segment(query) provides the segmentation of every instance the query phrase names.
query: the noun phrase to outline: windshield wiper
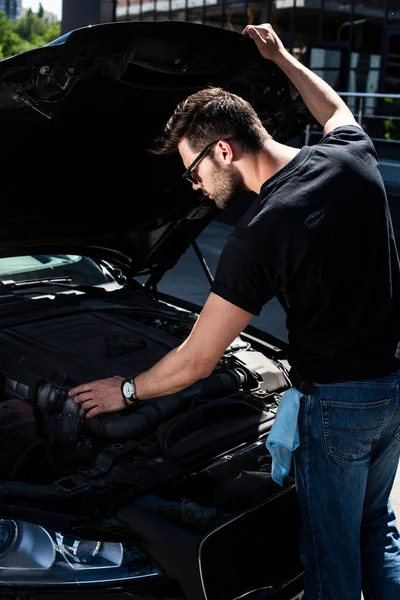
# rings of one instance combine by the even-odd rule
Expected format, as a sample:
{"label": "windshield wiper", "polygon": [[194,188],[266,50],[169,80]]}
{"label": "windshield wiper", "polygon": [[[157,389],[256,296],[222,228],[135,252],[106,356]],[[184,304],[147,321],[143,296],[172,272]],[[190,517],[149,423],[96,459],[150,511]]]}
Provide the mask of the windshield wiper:
{"label": "windshield wiper", "polygon": [[74,282],[72,278],[68,277],[56,277],[54,278],[42,278],[33,280],[24,280],[18,281],[10,280],[0,281],[0,291],[16,291],[32,287],[47,287],[51,286],[68,288],[88,294],[100,294],[106,291],[101,288],[100,293],[98,288],[88,285]]}
{"label": "windshield wiper", "polygon": [[92,285],[84,284],[75,282],[71,277],[54,277],[50,278],[42,278],[27,280],[16,281],[12,280],[0,280],[0,294],[3,292],[16,292],[24,289],[38,287],[47,287],[51,286],[63,288],[69,288],[94,297],[99,296],[106,295],[109,293],[106,289]]}
{"label": "windshield wiper", "polygon": [[67,287],[76,287],[80,285],[72,282],[72,278],[68,277],[60,277],[58,278],[45,278],[26,280],[17,281],[13,280],[0,280],[0,288],[10,290],[21,288],[21,289],[26,287],[35,286],[61,285]]}

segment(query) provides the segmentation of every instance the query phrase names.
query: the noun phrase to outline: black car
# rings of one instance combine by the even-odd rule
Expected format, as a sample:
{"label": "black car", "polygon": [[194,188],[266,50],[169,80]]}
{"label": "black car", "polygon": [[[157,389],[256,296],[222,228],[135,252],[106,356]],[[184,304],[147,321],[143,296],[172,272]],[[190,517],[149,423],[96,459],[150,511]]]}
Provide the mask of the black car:
{"label": "black car", "polygon": [[291,386],[284,343],[249,326],[226,351],[212,375],[176,394],[148,401],[135,411],[126,409],[85,420],[85,413],[66,393],[80,383],[115,375],[132,376],[147,369],[187,337],[201,308],[157,291],[158,284],[192,244],[207,225],[219,214],[214,204],[183,181],[180,156],[155,156],[148,152],[179,100],[209,84],[223,87],[248,98],[275,139],[283,142],[300,135],[311,116],[281,70],[261,58],[252,41],[237,33],[201,25],[176,22],[126,22],[77,29],[46,46],[0,61],[0,131],[3,194],[0,227],[0,592],[3,596],[32,595],[37,598],[63,593],[129,592],[134,599],[232,600],[237,598],[291,600],[302,596],[302,568],[298,555],[295,483],[291,472],[282,487],[271,479],[271,457],[264,446],[282,393]]}

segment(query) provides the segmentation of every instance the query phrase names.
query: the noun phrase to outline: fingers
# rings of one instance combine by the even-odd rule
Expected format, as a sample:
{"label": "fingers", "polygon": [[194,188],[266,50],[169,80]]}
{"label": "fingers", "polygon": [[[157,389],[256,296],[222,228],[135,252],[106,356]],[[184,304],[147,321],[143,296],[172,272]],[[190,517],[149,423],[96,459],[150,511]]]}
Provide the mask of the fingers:
{"label": "fingers", "polygon": [[247,36],[250,37],[255,38],[260,35],[260,30],[269,30],[271,27],[270,23],[265,23],[255,26],[251,25],[247,25],[242,32],[242,34]]}
{"label": "fingers", "polygon": [[85,411],[87,411],[95,407],[97,407],[99,406],[98,401],[97,401],[93,399],[92,400],[88,400],[81,403],[81,408]]}
{"label": "fingers", "polygon": [[124,407],[121,402],[121,406],[113,406],[111,407],[103,404],[99,404],[95,401],[88,403],[87,401],[82,407],[85,411],[85,419],[91,418],[97,415],[103,414],[105,413],[114,412],[118,410],[122,410]]}
{"label": "fingers", "polygon": [[89,392],[78,394],[74,397],[74,402],[79,404],[93,399],[93,392],[91,391]]}
{"label": "fingers", "polygon": [[254,28],[251,31],[250,35],[257,45],[260,44],[266,44],[268,40],[267,40],[265,35],[263,35],[262,31],[258,29]]}
{"label": "fingers", "polygon": [[68,395],[71,396],[76,396],[83,393],[92,391],[91,390],[94,382],[90,382],[90,383],[80,385],[76,387],[69,390]]}
{"label": "fingers", "polygon": [[74,403],[80,405],[81,407],[86,413],[85,417],[87,418],[88,412],[86,412],[98,406],[98,400],[94,399],[92,392],[87,392],[76,395],[73,399]]}
{"label": "fingers", "polygon": [[95,416],[104,412],[102,409],[96,406],[96,407],[93,408],[86,413],[86,419],[89,419]]}
{"label": "fingers", "polygon": [[246,26],[242,33],[244,35],[248,37],[253,37],[254,35],[254,27],[252,26]]}
{"label": "fingers", "polygon": [[107,383],[112,381],[115,386],[118,380],[120,383],[124,378],[118,375],[114,375],[113,377],[99,380],[92,381],[75,387],[70,389],[68,393],[69,396],[75,396],[98,389],[102,386],[106,385]]}
{"label": "fingers", "polygon": [[120,410],[124,408],[120,386],[120,382],[124,379],[118,376],[108,378],[94,381],[80,385],[70,389],[68,393],[69,397],[73,397],[74,403],[80,405],[85,412],[86,418],[90,418],[98,414]]}
{"label": "fingers", "polygon": [[269,58],[268,53],[267,46],[269,39],[268,39],[271,35],[270,31],[272,26],[268,23],[262,25],[256,26],[247,26],[243,32],[245,36],[251,37],[254,41],[259,51],[265,58]]}

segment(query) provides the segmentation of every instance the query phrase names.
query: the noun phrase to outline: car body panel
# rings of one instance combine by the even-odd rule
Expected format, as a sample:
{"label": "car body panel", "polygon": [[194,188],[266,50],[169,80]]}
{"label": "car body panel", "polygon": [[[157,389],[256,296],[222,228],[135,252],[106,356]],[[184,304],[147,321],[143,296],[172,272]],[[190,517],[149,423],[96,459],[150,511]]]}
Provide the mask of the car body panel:
{"label": "car body panel", "polygon": [[[298,555],[294,481],[291,473],[282,488],[271,479],[271,459],[264,446],[282,394],[291,385],[286,366],[286,344],[250,327],[229,346],[211,376],[176,394],[147,401],[135,411],[117,411],[85,420],[85,412],[68,395],[68,390],[81,383],[113,375],[133,376],[148,369],[188,336],[202,308],[158,293],[156,286],[219,211],[211,201],[193,190],[182,178],[183,165],[178,155],[154,156],[149,151],[179,100],[208,85],[224,87],[250,100],[268,130],[282,143],[299,134],[311,116],[283,73],[270,62],[262,60],[251,40],[233,32],[185,22],[109,24],[79,29],[42,48],[0,61],[0,114],[2,166],[6,174],[20,164],[21,177],[5,177],[5,198],[0,225],[0,445],[3,460],[0,466],[1,527],[0,570],[14,547],[8,532],[18,523],[27,523],[54,545],[56,561],[45,573],[26,576],[23,571],[2,570],[3,593],[24,594],[128,591],[138,598],[182,597],[186,600],[230,600],[263,594],[276,600],[291,600],[302,591],[302,570]],[[126,551],[121,580],[79,564],[79,572],[64,560],[71,548],[98,540],[101,545],[122,544]]]}
{"label": "car body panel", "polygon": [[153,156],[150,151],[177,103],[191,93],[210,85],[219,86],[239,94],[252,102],[263,122],[279,142],[298,135],[310,119],[310,114],[284,74],[271,62],[261,58],[250,39],[233,32],[191,23],[171,22],[142,23],[129,22],[93,26],[76,30],[57,43],[0,61],[0,125],[2,132],[2,169],[10,169],[33,140],[35,150],[22,165],[24,178],[8,180],[3,194],[14,201],[6,204],[0,228],[0,256],[15,255],[23,248],[33,254],[46,250],[118,258],[135,274],[156,273],[160,276],[176,262],[206,225],[218,212],[213,202],[198,193],[181,177],[184,169],[179,155]]}

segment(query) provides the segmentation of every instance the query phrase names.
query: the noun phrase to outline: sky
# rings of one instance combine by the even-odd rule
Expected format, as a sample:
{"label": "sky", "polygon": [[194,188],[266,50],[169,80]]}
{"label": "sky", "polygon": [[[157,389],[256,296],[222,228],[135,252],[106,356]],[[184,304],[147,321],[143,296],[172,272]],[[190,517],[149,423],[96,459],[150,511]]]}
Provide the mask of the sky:
{"label": "sky", "polygon": [[39,5],[40,1],[41,1],[44,10],[49,12],[54,13],[61,19],[62,7],[62,0],[22,0],[22,6],[25,8],[32,8],[33,12],[37,12]]}

